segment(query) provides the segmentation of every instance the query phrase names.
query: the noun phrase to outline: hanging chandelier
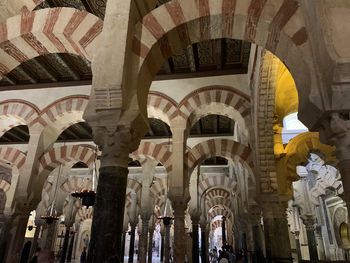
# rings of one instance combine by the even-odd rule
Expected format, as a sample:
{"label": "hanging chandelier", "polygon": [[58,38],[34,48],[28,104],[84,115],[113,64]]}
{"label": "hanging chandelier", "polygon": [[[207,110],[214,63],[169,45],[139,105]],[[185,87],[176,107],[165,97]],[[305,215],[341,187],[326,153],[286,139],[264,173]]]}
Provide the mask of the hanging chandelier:
{"label": "hanging chandelier", "polygon": [[51,206],[49,206],[47,215],[45,216],[41,216],[41,219],[46,220],[44,221],[48,224],[52,224],[55,221],[59,219],[59,217],[57,214],[57,212],[54,207],[55,205],[55,201],[58,187],[60,175],[61,173],[62,164],[60,164],[57,177],[55,190],[53,200]]}
{"label": "hanging chandelier", "polygon": [[85,208],[88,208],[94,205],[95,201],[96,191],[96,187],[97,169],[96,165],[97,151],[97,146],[96,146],[94,162],[93,163],[92,181],[92,185],[91,190],[84,189],[80,191],[74,191],[71,195],[75,198],[80,198],[82,201],[82,205],[87,207]]}

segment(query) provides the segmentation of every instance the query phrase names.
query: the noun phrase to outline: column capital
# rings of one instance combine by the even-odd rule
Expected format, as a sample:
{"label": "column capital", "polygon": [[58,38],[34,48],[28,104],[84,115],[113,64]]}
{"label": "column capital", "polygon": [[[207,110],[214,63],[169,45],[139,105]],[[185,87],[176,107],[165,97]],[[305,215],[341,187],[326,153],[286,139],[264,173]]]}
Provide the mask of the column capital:
{"label": "column capital", "polygon": [[305,216],[300,218],[302,219],[302,220],[307,230],[315,230],[315,225],[316,221],[314,217],[310,216]]}
{"label": "column capital", "polygon": [[132,146],[132,132],[130,126],[124,125],[120,125],[114,129],[110,129],[106,127],[93,127],[94,138],[95,142],[100,146],[102,150],[101,167],[112,166],[118,166],[127,168],[130,160],[129,153],[134,150]]}

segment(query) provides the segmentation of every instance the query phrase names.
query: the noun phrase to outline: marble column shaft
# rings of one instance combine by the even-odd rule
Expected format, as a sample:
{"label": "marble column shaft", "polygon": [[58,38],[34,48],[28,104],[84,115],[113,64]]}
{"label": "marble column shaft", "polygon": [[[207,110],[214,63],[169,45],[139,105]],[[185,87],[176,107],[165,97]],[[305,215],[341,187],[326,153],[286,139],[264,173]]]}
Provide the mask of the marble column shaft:
{"label": "marble column shaft", "polygon": [[129,257],[128,261],[129,263],[133,263],[134,255],[135,238],[135,234],[136,224],[131,224],[130,240],[129,251]]}
{"label": "marble column shaft", "polygon": [[67,226],[66,229],[64,239],[62,250],[62,253],[60,259],[60,263],[65,263],[66,258],[67,254],[68,247],[69,241],[70,229],[71,228]]}
{"label": "marble column shaft", "polygon": [[181,201],[181,204],[176,204],[176,202],[172,202],[174,211],[174,218],[175,216],[174,225],[174,263],[184,263],[185,261],[185,248],[186,244],[185,225],[184,221],[185,215],[185,207]]}
{"label": "marble column shaft", "polygon": [[121,254],[121,239],[123,232],[123,225],[125,202],[126,189],[128,172],[128,168],[117,166],[106,166],[100,168],[99,179],[92,223],[90,245],[88,256],[88,263],[115,262],[119,262]]}
{"label": "marble column shaft", "polygon": [[223,215],[222,220],[222,237],[223,245],[227,244],[226,243],[226,219]]}
{"label": "marble column shaft", "polygon": [[201,263],[208,263],[207,260],[207,238],[206,227],[205,225],[201,225]]}
{"label": "marble column shaft", "polygon": [[296,246],[297,256],[298,261],[302,260],[302,257],[300,243],[299,232],[296,232],[295,235]]}
{"label": "marble column shaft", "polygon": [[121,259],[124,260],[125,252],[126,236],[126,232],[124,232],[122,236],[122,240],[121,255]]}
{"label": "marble column shaft", "polygon": [[146,263],[147,248],[148,234],[148,229],[150,217],[150,215],[141,215],[142,223],[141,235],[139,241],[139,262],[142,263]]}
{"label": "marble column shaft", "polygon": [[288,263],[292,262],[291,249],[288,231],[288,223],[286,218],[264,218],[264,225],[265,237],[266,253],[267,261],[273,263],[279,263],[288,262]]}
{"label": "marble column shaft", "polygon": [[164,246],[165,248],[164,243],[165,239],[164,238],[164,233],[161,233],[161,246],[160,261],[163,262],[164,260]]}
{"label": "marble column shaft", "polygon": [[73,232],[70,239],[69,246],[67,254],[67,262],[71,262],[73,251],[74,242],[75,238],[75,233]]}
{"label": "marble column shaft", "polygon": [[149,229],[148,245],[148,263],[152,263],[152,259],[153,245],[153,239],[154,229],[150,228],[152,229]]}
{"label": "marble column shaft", "polygon": [[199,219],[197,218],[192,218],[192,262],[195,263],[199,263],[199,240],[198,223]]}
{"label": "marble column shaft", "polygon": [[10,236],[8,249],[6,258],[6,262],[8,263],[19,262],[21,257],[21,254],[24,242],[25,234],[29,217],[30,212],[27,212],[23,213],[17,213],[13,215],[12,215],[11,219],[10,228]]}
{"label": "marble column shaft", "polygon": [[306,225],[306,230],[308,243],[308,247],[310,256],[310,260],[318,260],[318,256],[317,245],[316,241],[314,225],[312,224],[308,225]]}
{"label": "marble column shaft", "polygon": [[171,220],[169,220],[169,222],[164,221],[165,228],[164,243],[164,261],[165,263],[169,263],[170,261],[170,234]]}

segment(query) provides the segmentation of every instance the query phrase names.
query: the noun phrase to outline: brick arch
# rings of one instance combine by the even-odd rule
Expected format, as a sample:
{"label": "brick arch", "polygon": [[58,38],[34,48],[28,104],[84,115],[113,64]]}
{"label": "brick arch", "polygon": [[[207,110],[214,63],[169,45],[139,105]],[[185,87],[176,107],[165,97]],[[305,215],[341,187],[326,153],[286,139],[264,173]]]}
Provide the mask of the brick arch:
{"label": "brick arch", "polygon": [[131,191],[134,191],[138,196],[138,194],[141,190],[142,186],[141,183],[140,183],[136,180],[129,178],[127,180],[127,186],[126,195],[130,195],[131,193]]}
{"label": "brick arch", "polygon": [[163,178],[165,177],[161,178],[156,178],[156,180],[154,184],[152,186],[150,190],[154,197],[161,196],[159,197],[163,197],[167,194],[168,188],[168,179],[167,177]]}
{"label": "brick arch", "polygon": [[60,189],[64,192],[68,193],[72,193],[73,191],[77,191],[85,189],[91,189],[92,183],[91,178],[73,177],[72,178],[68,178],[60,187]]}
{"label": "brick arch", "polygon": [[225,199],[230,199],[230,192],[224,189],[220,188],[213,188],[208,191],[207,191],[205,195],[205,199],[208,201],[210,201],[210,199],[219,197]]}
{"label": "brick arch", "polygon": [[40,164],[38,173],[40,177],[44,176],[45,177],[49,175],[55,168],[61,164],[66,165],[70,163],[71,164],[78,162],[82,162],[88,165],[88,167],[92,167],[95,156],[95,148],[90,145],[72,145],[66,146],[56,147],[48,152],[42,155],[39,159]]}
{"label": "brick arch", "polygon": [[214,176],[210,176],[201,181],[200,182],[198,186],[199,190],[199,196],[201,196],[207,191],[206,195],[207,193],[208,195],[209,189],[219,187],[225,189],[217,189],[218,191],[220,190],[225,191],[228,193],[233,190],[235,190],[237,186],[237,182],[235,180],[224,175],[216,175]]}
{"label": "brick arch", "polygon": [[231,210],[233,209],[233,206],[231,200],[221,197],[214,197],[206,201],[207,212],[208,210],[209,212],[210,208],[221,205],[224,207],[226,207]]}
{"label": "brick arch", "polygon": [[24,153],[19,150],[12,147],[2,146],[0,148],[0,161],[2,161],[6,163],[10,163],[11,168],[12,167],[16,167],[17,169],[21,169],[23,166],[26,160],[26,156],[25,153]]}
{"label": "brick arch", "polygon": [[222,227],[222,220],[216,220],[212,222],[211,225],[211,230],[214,231],[218,228],[221,227]]}
{"label": "brick arch", "polygon": [[[165,60],[191,44],[209,39],[228,38],[240,39],[254,43],[275,53],[287,63],[289,68],[299,74],[298,78],[306,77],[307,67],[305,57],[310,55],[308,43],[308,37],[302,13],[298,11],[299,3],[295,0],[278,1],[269,11],[265,10],[266,0],[262,3],[256,0],[173,0],[148,13],[136,26],[132,47],[135,61],[139,66],[138,83],[138,99],[141,111],[145,114],[146,99],[144,95],[148,92],[151,83],[158,70]],[[300,89],[310,89],[307,83],[299,83],[303,85]],[[291,53],[295,54],[289,57]]]}
{"label": "brick arch", "polygon": [[168,173],[172,170],[171,159],[171,153],[166,146],[149,142],[141,142],[138,149],[130,155],[133,157],[137,156],[142,158],[147,157],[151,157],[161,163],[165,168]]}
{"label": "brick arch", "polygon": [[254,167],[253,162],[253,158],[251,149],[237,142],[231,140],[225,139],[211,139],[200,143],[193,147],[188,153],[188,166],[189,174],[191,174],[194,168],[206,159],[217,156],[228,158],[233,161],[237,160],[247,167],[250,171],[250,174],[254,174],[252,173]]}
{"label": "brick arch", "polygon": [[217,216],[224,216],[229,220],[231,221],[233,216],[232,214],[233,213],[229,211],[228,208],[226,208],[219,206],[215,206],[210,209],[212,210],[208,212],[209,220],[211,221]]}
{"label": "brick arch", "polygon": [[170,126],[170,121],[173,117],[177,115],[177,110],[178,106],[176,102],[174,100],[167,96],[161,93],[157,92],[150,92],[148,96],[147,105],[148,118],[152,118],[159,119],[163,121]]}
{"label": "brick arch", "polygon": [[32,121],[39,116],[40,110],[34,105],[26,101],[20,100],[7,100],[0,103],[0,137],[9,130],[17,126],[22,125],[28,125]]}
{"label": "brick arch", "polygon": [[[164,215],[164,211],[166,202],[164,198],[165,197],[158,196],[155,198],[154,207],[154,214],[156,218],[160,217]],[[158,206],[158,210],[157,208]]]}
{"label": "brick arch", "polygon": [[9,191],[11,186],[10,183],[3,179],[0,179],[0,190],[4,191],[6,193]]}
{"label": "brick arch", "polygon": [[92,219],[93,215],[93,209],[94,208],[90,207],[87,209],[83,207],[80,208],[82,209],[79,209],[76,216],[80,221],[81,222],[82,222],[88,219]]}
{"label": "brick arch", "polygon": [[179,104],[179,113],[187,122],[188,126],[188,130],[200,119],[210,114],[223,115],[237,122],[242,130],[245,131],[250,124],[250,99],[242,93],[230,87],[222,86],[212,86],[206,87],[194,91],[187,95]]}
{"label": "brick arch", "polygon": [[23,9],[21,14],[10,18],[0,24],[1,29],[0,40],[0,72],[0,76],[4,76],[22,63],[41,55],[53,53],[71,53],[85,58],[91,60],[94,48],[96,47],[96,38],[102,32],[103,21],[90,13],[72,8],[52,8],[29,12],[28,9]]}

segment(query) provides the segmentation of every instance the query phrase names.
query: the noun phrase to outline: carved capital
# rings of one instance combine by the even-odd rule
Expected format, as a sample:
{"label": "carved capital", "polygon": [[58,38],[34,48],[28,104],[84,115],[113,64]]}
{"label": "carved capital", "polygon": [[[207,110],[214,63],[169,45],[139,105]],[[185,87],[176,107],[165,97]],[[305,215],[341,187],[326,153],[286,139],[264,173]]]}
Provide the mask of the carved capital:
{"label": "carved capital", "polygon": [[95,141],[98,142],[102,150],[101,167],[111,166],[116,166],[127,167],[130,160],[129,155],[131,151],[131,142],[132,136],[131,132],[130,127],[126,126],[118,126],[115,130],[111,130],[104,127],[98,127],[94,130],[95,134]]}
{"label": "carved capital", "polygon": [[310,216],[305,216],[300,218],[302,219],[302,220],[307,230],[315,230],[315,218]]}

